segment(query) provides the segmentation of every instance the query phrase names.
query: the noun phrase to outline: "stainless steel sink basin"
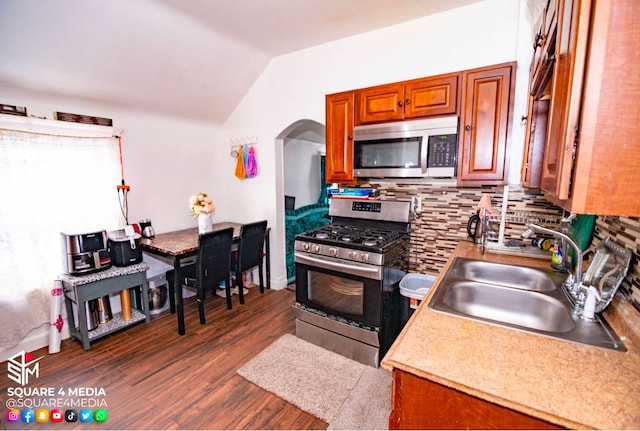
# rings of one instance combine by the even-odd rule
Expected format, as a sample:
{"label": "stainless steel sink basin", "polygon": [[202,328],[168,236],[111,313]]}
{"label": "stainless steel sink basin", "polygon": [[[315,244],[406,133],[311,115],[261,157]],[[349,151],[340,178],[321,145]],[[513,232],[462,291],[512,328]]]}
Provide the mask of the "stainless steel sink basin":
{"label": "stainless steel sink basin", "polygon": [[541,292],[550,291],[557,289],[556,282],[544,272],[534,268],[501,264],[481,261],[465,261],[460,266],[460,270],[462,278],[483,283],[491,283],[514,288]]}
{"label": "stainless steel sink basin", "polygon": [[619,351],[626,351],[626,348],[604,320],[597,316],[596,321],[583,320],[574,313],[574,308],[561,287],[567,275],[548,269],[541,269],[460,258],[455,258],[440,282],[429,303],[429,308],[452,315],[480,321],[551,337]]}
{"label": "stainless steel sink basin", "polygon": [[451,284],[444,298],[444,303],[456,311],[463,314],[538,330],[550,332],[566,332],[576,328],[571,315],[563,304],[555,298],[530,291],[501,286],[468,281],[462,281]]}

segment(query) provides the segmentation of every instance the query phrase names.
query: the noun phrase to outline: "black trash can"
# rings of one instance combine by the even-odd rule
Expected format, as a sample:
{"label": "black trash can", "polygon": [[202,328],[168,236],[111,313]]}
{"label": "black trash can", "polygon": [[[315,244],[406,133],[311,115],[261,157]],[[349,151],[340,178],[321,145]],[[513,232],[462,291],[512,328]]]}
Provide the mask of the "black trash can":
{"label": "black trash can", "polygon": [[402,278],[399,285],[401,296],[401,323],[404,326],[412,315],[415,309],[417,309],[431,287],[437,276],[423,274],[409,273]]}

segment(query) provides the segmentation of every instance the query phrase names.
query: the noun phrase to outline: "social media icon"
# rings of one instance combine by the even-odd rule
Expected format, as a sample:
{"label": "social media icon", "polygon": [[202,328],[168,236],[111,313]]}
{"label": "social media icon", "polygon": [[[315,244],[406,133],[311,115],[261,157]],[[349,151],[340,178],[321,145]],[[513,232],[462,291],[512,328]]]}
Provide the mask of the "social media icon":
{"label": "social media icon", "polygon": [[72,409],[68,410],[66,410],[64,414],[65,420],[67,422],[77,422],[78,420],[78,413],[76,410]]}
{"label": "social media icon", "polygon": [[87,409],[81,409],[79,413],[79,418],[80,422],[91,422],[92,420],[92,411]]}
{"label": "social media icon", "polygon": [[21,412],[21,418],[22,422],[26,423],[30,423],[35,421],[35,414],[34,410],[30,409],[23,409]]}
{"label": "social media icon", "polygon": [[103,423],[107,421],[108,415],[106,410],[102,409],[98,409],[94,411],[94,421],[98,423]]}
{"label": "social media icon", "polygon": [[35,413],[36,417],[36,421],[40,423],[45,423],[49,421],[49,411],[45,409],[37,409]]}
{"label": "social media icon", "polygon": [[20,411],[17,409],[8,409],[6,413],[6,421],[9,422],[18,422],[20,419]]}
{"label": "social media icon", "polygon": [[50,421],[53,422],[62,422],[64,419],[64,415],[62,410],[58,409],[52,409],[50,412]]}

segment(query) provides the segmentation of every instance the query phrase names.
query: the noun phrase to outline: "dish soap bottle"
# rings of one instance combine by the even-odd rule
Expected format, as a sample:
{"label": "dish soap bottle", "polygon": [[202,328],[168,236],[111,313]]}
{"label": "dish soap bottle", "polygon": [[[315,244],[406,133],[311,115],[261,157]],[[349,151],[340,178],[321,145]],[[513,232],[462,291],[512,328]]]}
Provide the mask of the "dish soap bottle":
{"label": "dish soap bottle", "polygon": [[563,254],[561,244],[559,240],[555,240],[552,248],[551,263],[552,268],[558,271],[564,272],[568,269],[564,267]]}

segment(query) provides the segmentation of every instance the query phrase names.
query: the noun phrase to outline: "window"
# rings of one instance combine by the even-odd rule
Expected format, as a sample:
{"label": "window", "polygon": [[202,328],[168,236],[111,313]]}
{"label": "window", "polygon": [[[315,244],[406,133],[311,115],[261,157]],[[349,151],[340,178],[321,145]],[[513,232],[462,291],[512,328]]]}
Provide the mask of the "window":
{"label": "window", "polygon": [[31,330],[49,322],[49,296],[55,280],[62,271],[62,252],[60,231],[82,232],[119,229],[123,223],[116,186],[120,183],[120,171],[118,145],[116,137],[86,137],[64,136],[0,129],[0,347],[15,347]]}

